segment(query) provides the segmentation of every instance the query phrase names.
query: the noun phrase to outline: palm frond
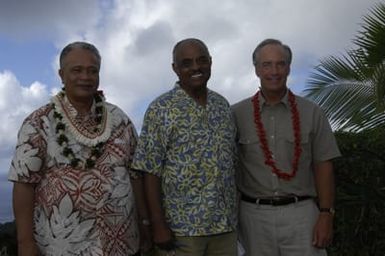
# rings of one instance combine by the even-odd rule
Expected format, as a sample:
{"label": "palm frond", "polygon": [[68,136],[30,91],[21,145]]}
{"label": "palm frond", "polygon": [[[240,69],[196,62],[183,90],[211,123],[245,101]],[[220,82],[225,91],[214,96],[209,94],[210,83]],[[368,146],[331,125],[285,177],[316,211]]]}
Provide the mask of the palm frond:
{"label": "palm frond", "polygon": [[375,89],[376,109],[379,112],[384,112],[385,110],[385,61],[375,67],[374,70],[372,77],[372,82]]}
{"label": "palm frond", "polygon": [[321,60],[310,75],[304,92],[306,97],[318,103],[324,110],[330,121],[334,130],[359,131],[384,125],[385,117],[385,10],[385,4],[379,4],[372,9],[371,13],[363,18],[364,23],[362,27],[354,41],[358,48],[350,51],[340,57],[330,56]]}
{"label": "palm frond", "polygon": [[364,23],[362,26],[362,30],[358,32],[358,36],[352,41],[358,46],[365,50],[366,58],[367,61],[370,66],[374,66],[382,62],[385,58],[385,4],[380,3],[371,10],[371,14],[364,17],[363,19]]}

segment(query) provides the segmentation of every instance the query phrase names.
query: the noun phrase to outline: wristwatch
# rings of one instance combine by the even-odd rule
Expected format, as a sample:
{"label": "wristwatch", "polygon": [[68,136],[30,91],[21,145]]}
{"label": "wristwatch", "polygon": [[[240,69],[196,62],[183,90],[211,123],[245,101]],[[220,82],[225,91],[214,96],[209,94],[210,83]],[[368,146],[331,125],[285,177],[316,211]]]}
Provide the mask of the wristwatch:
{"label": "wristwatch", "polygon": [[334,216],[335,214],[335,210],[332,206],[331,208],[320,208],[319,211],[321,212],[328,213]]}
{"label": "wristwatch", "polygon": [[149,220],[147,219],[142,219],[141,222],[142,225],[146,226],[150,226],[151,224]]}

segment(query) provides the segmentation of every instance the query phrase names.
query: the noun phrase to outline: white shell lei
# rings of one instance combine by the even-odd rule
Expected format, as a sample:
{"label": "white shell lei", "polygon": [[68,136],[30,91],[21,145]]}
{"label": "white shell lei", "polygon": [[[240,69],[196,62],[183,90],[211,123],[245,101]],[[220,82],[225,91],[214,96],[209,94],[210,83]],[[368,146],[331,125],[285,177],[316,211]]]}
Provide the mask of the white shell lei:
{"label": "white shell lei", "polygon": [[55,106],[55,110],[63,116],[62,121],[68,129],[65,130],[65,132],[70,132],[73,136],[77,142],[90,147],[96,146],[98,143],[107,141],[111,134],[111,124],[112,124],[110,115],[106,109],[105,105],[105,101],[103,97],[101,97],[102,99],[103,108],[102,119],[98,128],[98,132],[91,133],[86,130],[82,132],[80,125],[73,121],[71,119],[63,104],[63,102],[65,95],[63,92],[60,92],[52,98],[51,101]]}

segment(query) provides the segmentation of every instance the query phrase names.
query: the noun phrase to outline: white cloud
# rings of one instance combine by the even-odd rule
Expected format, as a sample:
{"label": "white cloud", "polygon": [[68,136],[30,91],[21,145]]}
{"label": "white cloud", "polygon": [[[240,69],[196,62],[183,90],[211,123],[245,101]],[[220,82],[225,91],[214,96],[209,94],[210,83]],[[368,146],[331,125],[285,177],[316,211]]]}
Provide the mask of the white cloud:
{"label": "white cloud", "polygon": [[[14,75],[14,74],[9,71],[0,72],[0,143],[1,147],[0,152],[1,155],[6,154],[10,155],[16,143],[17,132],[22,122],[28,114],[38,107],[46,103],[49,97],[49,93],[46,86],[37,82],[35,82],[27,87],[22,86]],[[4,168],[0,168],[1,171]]]}
{"label": "white cloud", "polygon": [[308,71],[318,58],[343,51],[351,46],[351,40],[359,27],[362,15],[378,1],[372,0],[325,0],[321,1],[309,0],[282,1],[278,0],[209,1],[201,0],[194,1],[176,0],[85,0],[81,1],[39,0],[35,1],[16,0],[0,2],[0,30],[21,33],[26,31],[52,33],[59,50],[68,42],[75,40],[87,40],[93,42],[100,50],[103,58],[101,80],[106,93],[110,100],[118,104],[140,122],[142,111],[141,103],[146,105],[154,97],[172,86],[175,77],[171,69],[171,50],[176,41],[188,37],[198,37],[206,42],[213,57],[213,74],[210,83],[212,88],[224,94],[233,103],[255,91],[258,84],[253,73],[250,57],[252,51],[258,42],[267,37],[275,37],[281,39],[292,47],[294,54],[294,60],[292,72],[295,76],[290,81],[297,83],[291,86],[298,92],[304,87],[303,75],[295,75],[299,72]]}
{"label": "white cloud", "polygon": [[4,34],[15,38],[19,40],[46,38],[46,39],[65,38],[70,34],[75,33],[82,33],[92,27],[97,25],[101,15],[99,7],[99,1],[95,0],[68,0],[64,1],[60,0],[13,0],[11,1],[0,1],[0,34]]}

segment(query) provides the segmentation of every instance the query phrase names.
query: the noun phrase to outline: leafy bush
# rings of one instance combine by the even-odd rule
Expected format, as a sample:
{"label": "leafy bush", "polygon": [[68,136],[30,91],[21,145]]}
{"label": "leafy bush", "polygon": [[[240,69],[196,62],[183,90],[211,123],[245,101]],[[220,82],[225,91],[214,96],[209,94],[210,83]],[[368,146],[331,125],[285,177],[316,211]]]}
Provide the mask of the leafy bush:
{"label": "leafy bush", "polygon": [[385,138],[385,128],[377,128],[379,129],[358,133],[337,133],[336,135],[339,146],[343,156],[335,161],[337,194],[336,195],[335,235],[333,244],[329,251],[329,255],[370,256],[384,255],[385,251]]}
{"label": "leafy bush", "polygon": [[16,232],[16,230],[14,222],[8,222],[10,223],[0,224],[0,254],[1,256],[5,255],[10,256],[16,256],[17,254]]}

